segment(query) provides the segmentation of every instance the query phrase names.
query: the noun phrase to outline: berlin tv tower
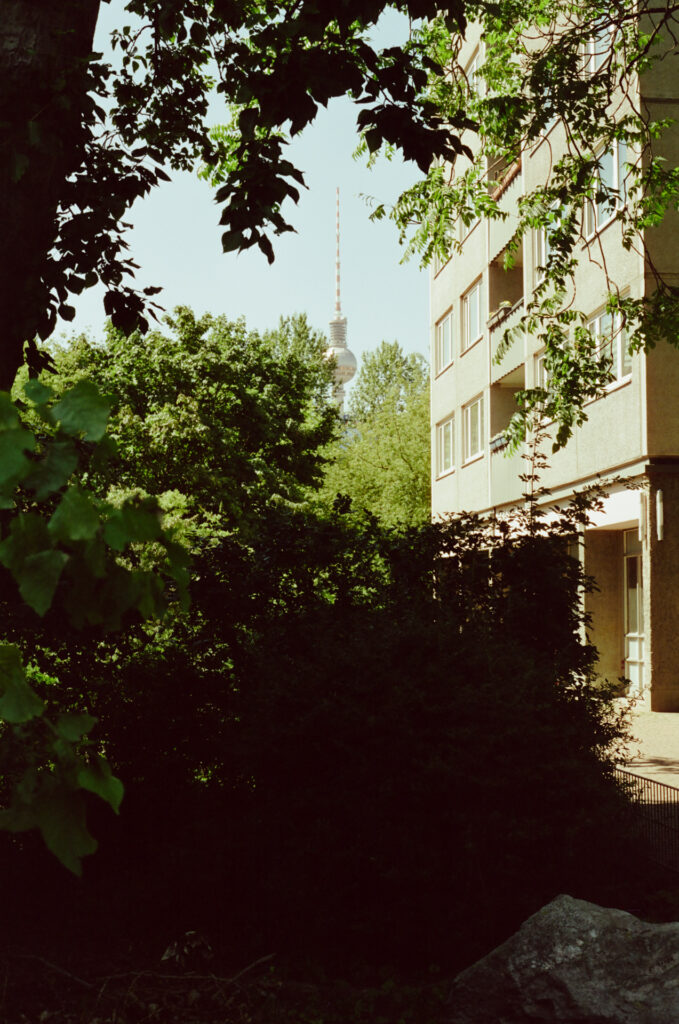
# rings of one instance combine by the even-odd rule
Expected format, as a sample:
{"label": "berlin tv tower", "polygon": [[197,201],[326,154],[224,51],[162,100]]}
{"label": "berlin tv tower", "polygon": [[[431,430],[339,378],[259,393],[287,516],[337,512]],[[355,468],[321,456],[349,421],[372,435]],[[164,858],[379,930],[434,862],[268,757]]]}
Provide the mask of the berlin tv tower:
{"label": "berlin tv tower", "polygon": [[344,386],[355,376],[357,365],[356,358],[346,345],[347,327],[347,319],[341,315],[340,282],[340,190],[337,186],[336,195],[336,288],[335,315],[329,324],[330,342],[326,350],[326,358],[335,360],[333,396],[342,414],[344,406]]}

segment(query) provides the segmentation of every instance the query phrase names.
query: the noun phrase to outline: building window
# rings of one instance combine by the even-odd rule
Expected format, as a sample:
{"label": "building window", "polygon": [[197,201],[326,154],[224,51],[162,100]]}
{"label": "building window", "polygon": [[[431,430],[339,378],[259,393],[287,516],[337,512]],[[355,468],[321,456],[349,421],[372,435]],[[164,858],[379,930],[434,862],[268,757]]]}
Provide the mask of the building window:
{"label": "building window", "polygon": [[437,476],[441,476],[454,470],[454,416],[448,417],[448,419],[437,425],[437,442],[436,446],[437,458]]}
{"label": "building window", "polygon": [[615,35],[614,25],[604,25],[591,37],[584,43],[584,60],[583,64],[585,72],[591,75],[596,73],[604,64],[610,55]]}
{"label": "building window", "polygon": [[541,283],[544,279],[547,266],[552,250],[550,235],[550,230],[557,226],[560,218],[556,217],[548,229],[546,225],[537,229],[535,237],[535,279],[537,284]]}
{"label": "building window", "polygon": [[483,397],[480,396],[463,408],[464,459],[465,462],[475,458],[483,453],[484,443],[483,410]]}
{"label": "building window", "polygon": [[610,362],[610,368],[614,379],[619,380],[631,374],[632,369],[631,356],[627,349],[626,333],[623,326],[620,313],[614,313],[603,311],[588,322],[587,327],[596,341],[596,353],[598,358]]}
{"label": "building window", "polygon": [[534,386],[548,391],[549,385],[549,375],[546,364],[546,354],[544,351],[534,357]]}
{"label": "building window", "polygon": [[477,98],[482,98],[484,91],[484,83],[479,73],[481,65],[481,51],[477,49],[465,70],[465,75],[469,92],[473,96]]}
{"label": "building window", "polygon": [[481,338],[483,333],[483,288],[482,279],[479,279],[471,289],[462,296],[462,351],[465,351]]}
{"label": "building window", "polygon": [[453,362],[453,319],[451,311],[436,324],[435,335],[435,368],[437,375]]}
{"label": "building window", "polygon": [[584,216],[584,232],[586,237],[590,237],[613,219],[616,213],[626,203],[627,149],[625,142],[616,140],[612,149],[601,152],[598,156],[598,169],[596,173],[595,184],[595,199],[586,201]]}
{"label": "building window", "polygon": [[545,277],[545,271],[549,257],[550,251],[549,238],[545,227],[541,227],[536,231],[535,240],[535,279],[537,284],[541,283]]}
{"label": "building window", "polygon": [[644,649],[645,643],[643,609],[643,567],[642,546],[637,529],[624,531],[624,582],[625,604],[624,612],[625,630],[625,664],[624,675],[630,681],[632,693],[641,693],[644,680]]}
{"label": "building window", "polygon": [[535,275],[536,285],[544,280],[548,262],[554,249],[551,236],[562,227],[564,216],[564,210],[556,203],[550,207],[548,219],[549,223],[537,229],[535,236]]}

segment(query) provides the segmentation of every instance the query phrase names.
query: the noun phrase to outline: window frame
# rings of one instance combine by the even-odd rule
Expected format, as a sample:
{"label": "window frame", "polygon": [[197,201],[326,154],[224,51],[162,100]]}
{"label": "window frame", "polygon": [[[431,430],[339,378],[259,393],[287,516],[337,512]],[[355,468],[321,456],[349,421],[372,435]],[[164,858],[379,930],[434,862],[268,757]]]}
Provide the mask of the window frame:
{"label": "window frame", "polygon": [[472,56],[464,68],[464,73],[468,90],[472,94],[478,99],[482,98],[485,93],[485,83],[479,76],[478,72],[482,64],[482,53],[480,44],[475,50]]}
{"label": "window frame", "polygon": [[[628,175],[624,165],[628,163],[628,148],[626,143],[615,139],[611,150],[600,149],[595,155],[598,162],[610,153],[613,173],[613,183],[607,187],[618,193],[610,207],[610,212],[602,219],[601,210],[604,203],[594,199],[587,199],[584,206],[583,219],[583,234],[586,240],[592,239],[613,221],[620,210],[627,204],[627,188],[626,184]],[[596,170],[596,181],[601,182],[601,167]]]}
{"label": "window frame", "polygon": [[549,375],[546,366],[546,349],[544,349],[534,355],[534,387],[544,390],[548,390],[549,382]]}
{"label": "window frame", "polygon": [[[455,472],[455,416],[454,412],[436,425],[436,480]],[[450,436],[450,463],[444,466],[445,439],[446,428],[449,428]]]}
{"label": "window frame", "polygon": [[[600,360],[609,353],[612,360],[611,372],[613,373],[613,378],[608,387],[613,387],[619,383],[630,379],[632,374],[632,355],[627,351],[626,342],[626,332],[622,323],[621,314],[617,311],[610,313],[604,307],[587,320],[586,328],[596,340],[596,358]],[[600,340],[606,336],[601,333],[601,322],[606,317],[610,317],[611,323],[611,329],[610,343]],[[613,345],[617,349],[613,358]],[[606,349],[610,349],[607,354]]]}
{"label": "window frame", "polygon": [[[600,26],[594,33],[586,39],[583,45],[583,70],[587,75],[594,76],[604,64],[611,47],[615,43],[616,31],[616,26],[610,23]],[[600,43],[604,46],[603,50],[596,49]]]}
{"label": "window frame", "polygon": [[[463,354],[484,338],[484,314],[483,305],[485,297],[483,277],[481,275],[462,295],[460,301],[462,327],[461,336],[461,353]],[[476,301],[478,324],[478,332],[475,337],[471,338],[469,311],[469,299],[476,293]]]}
{"label": "window frame", "polygon": [[[547,225],[543,225],[535,231],[535,261],[534,268],[536,285],[541,284],[545,280],[547,263],[552,250],[549,241]],[[550,206],[550,213],[555,213],[558,215],[552,223],[556,226],[560,223],[561,217],[557,206]]]}
{"label": "window frame", "polygon": [[546,274],[545,270],[548,257],[548,244],[546,227],[542,226],[535,231],[535,247],[534,251],[535,259],[534,268],[536,285],[541,284],[545,279]]}
{"label": "window frame", "polygon": [[[452,365],[454,361],[454,310],[452,305],[445,314],[435,323],[435,334],[434,357],[435,376],[438,376]],[[440,340],[440,333],[445,323],[448,323],[448,353],[449,357],[445,362],[443,358],[442,346]]]}
{"label": "window frame", "polygon": [[[485,452],[484,396],[482,392],[472,400],[464,405],[462,409],[463,443],[463,466],[483,457]],[[473,409],[478,409],[478,447],[472,451],[471,446],[472,442],[471,415]]]}

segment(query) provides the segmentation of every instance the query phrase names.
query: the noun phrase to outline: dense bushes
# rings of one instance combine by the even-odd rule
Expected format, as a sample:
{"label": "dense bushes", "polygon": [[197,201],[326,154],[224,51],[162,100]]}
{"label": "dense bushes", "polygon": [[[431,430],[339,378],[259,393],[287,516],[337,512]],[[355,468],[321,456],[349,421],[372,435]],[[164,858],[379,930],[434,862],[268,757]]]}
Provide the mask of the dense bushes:
{"label": "dense bushes", "polygon": [[87,870],[90,895],[115,931],[166,935],[197,925],[242,955],[275,949],[336,959],[419,964],[465,960],[481,952],[561,889],[585,895],[615,872],[618,859],[617,800],[607,748],[619,729],[605,694],[591,681],[593,651],[579,638],[579,565],[567,555],[563,527],[507,540],[473,520],[403,532],[385,531],[374,520],[345,513],[321,521],[302,511],[277,508],[263,516],[256,548],[225,541],[205,554],[196,569],[192,618],[154,637],[127,642],[99,674],[91,664],[89,689],[111,760],[128,789],[121,821],[100,826],[102,849]]}
{"label": "dense bushes", "polygon": [[[20,893],[31,886],[37,932],[71,927],[69,938],[100,936],[104,920],[109,944],[145,939],[160,947],[189,928],[201,929],[242,959],[274,950],[338,962],[462,963],[480,954],[558,890],[605,899],[603,886],[626,861],[619,840],[610,748],[621,728],[607,695],[593,680],[594,650],[581,640],[580,567],[567,553],[578,513],[542,528],[532,506],[512,524],[462,520],[394,529],[338,500],[333,512],[316,512],[302,499],[323,465],[319,449],[332,427],[332,412],[323,406],[318,375],[293,366],[294,391],[281,399],[284,380],[262,341],[229,324],[182,314],[171,325],[176,337],[130,343],[128,363],[118,357],[115,337],[101,352],[83,344],[65,359],[66,380],[92,355],[91,372],[122,395],[113,418],[119,461],[91,479],[92,486],[164,489],[194,551],[190,612],[175,611],[162,623],[131,628],[116,639],[66,631],[49,616],[29,634],[36,680],[58,677],[59,687],[43,685],[44,696],[60,709],[87,706],[98,719],[98,742],[127,788],[120,820],[100,808],[93,823],[101,851],[87,862],[83,884],[67,881],[28,837],[6,859],[6,921],[18,930],[27,923]],[[8,628],[27,639],[28,627],[9,601],[3,606]],[[194,466],[192,444],[207,439],[220,450]],[[163,439],[169,429],[168,459],[161,461]]]}

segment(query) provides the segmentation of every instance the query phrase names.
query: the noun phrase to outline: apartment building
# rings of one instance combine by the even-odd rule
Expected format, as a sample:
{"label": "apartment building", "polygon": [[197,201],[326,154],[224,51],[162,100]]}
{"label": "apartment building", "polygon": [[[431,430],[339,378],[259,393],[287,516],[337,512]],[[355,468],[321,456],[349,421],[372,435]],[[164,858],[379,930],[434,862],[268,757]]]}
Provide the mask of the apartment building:
{"label": "apartment building", "polygon": [[[575,491],[601,479],[613,479],[603,506],[585,531],[581,548],[585,570],[594,576],[600,589],[586,598],[592,621],[591,638],[600,651],[599,673],[611,679],[626,676],[630,693],[639,695],[643,706],[656,711],[679,711],[679,351],[665,343],[646,353],[627,354],[624,336],[606,311],[606,280],[583,251],[575,277],[577,307],[588,312],[588,325],[611,359],[614,377],[605,394],[586,407],[588,419],[563,449],[553,455],[541,481],[551,492],[549,501],[564,502]],[[444,264],[433,267],[431,283],[432,447],[432,503],[434,517],[471,509],[484,513],[509,508],[522,500],[524,463],[519,452],[509,456],[501,436],[514,411],[516,389],[544,385],[545,366],[539,340],[523,335],[497,363],[495,356],[504,331],[521,317],[525,301],[539,282],[546,255],[544,233],[536,231],[526,239],[512,270],[503,270],[503,255],[515,228],[517,198],[544,183],[555,154],[565,144],[559,122],[513,166],[503,169],[498,191],[507,220],[480,221],[460,231],[461,249]],[[600,204],[583,211],[584,227],[623,293],[638,297],[655,286],[641,253],[622,246],[621,227],[612,210]],[[677,116],[677,86],[666,61],[647,74],[639,85],[640,99],[650,110]],[[670,216],[646,240],[657,266],[675,281],[679,275],[679,218]],[[622,180],[627,154],[618,146],[601,156],[601,174],[617,186]],[[472,32],[460,57],[470,76],[482,52],[482,40]],[[675,165],[679,162],[679,135],[676,131],[663,137],[664,156]]]}

